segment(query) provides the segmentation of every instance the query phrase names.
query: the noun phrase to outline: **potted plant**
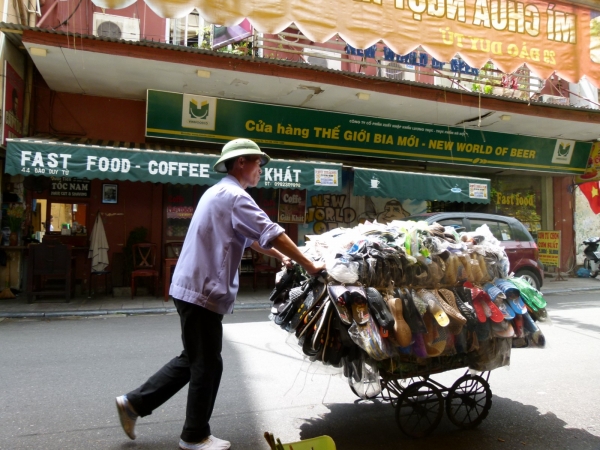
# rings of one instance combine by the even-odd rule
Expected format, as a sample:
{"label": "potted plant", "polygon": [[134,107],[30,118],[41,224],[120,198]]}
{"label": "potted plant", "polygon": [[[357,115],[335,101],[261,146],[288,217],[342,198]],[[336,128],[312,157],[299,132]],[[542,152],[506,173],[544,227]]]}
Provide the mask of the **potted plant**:
{"label": "potted plant", "polygon": [[9,227],[11,231],[10,238],[10,245],[14,246],[18,245],[19,239],[19,235],[21,231],[22,223],[25,217],[25,212],[26,208],[24,204],[18,203],[14,203],[9,205],[7,212],[8,219],[9,223]]}

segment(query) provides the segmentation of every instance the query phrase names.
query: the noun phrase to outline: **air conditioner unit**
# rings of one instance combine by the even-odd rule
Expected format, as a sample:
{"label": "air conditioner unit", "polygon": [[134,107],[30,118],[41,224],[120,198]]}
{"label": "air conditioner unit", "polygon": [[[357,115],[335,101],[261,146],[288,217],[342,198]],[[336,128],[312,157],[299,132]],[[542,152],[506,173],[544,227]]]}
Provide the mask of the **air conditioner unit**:
{"label": "air conditioner unit", "polygon": [[406,75],[403,64],[393,61],[384,61],[379,62],[385,67],[380,67],[380,76],[386,78],[396,80],[404,80]]}
{"label": "air conditioner unit", "polygon": [[93,20],[93,35],[95,36],[134,41],[139,41],[140,37],[140,23],[139,19],[135,18],[111,15],[100,13],[94,13]]}
{"label": "air conditioner unit", "polygon": [[[304,48],[304,55],[308,63],[312,65],[337,70],[341,70],[341,54],[334,52],[329,52],[321,50],[310,48]],[[339,58],[337,59],[331,59],[329,58]]]}
{"label": "air conditioner unit", "polygon": [[540,96],[540,100],[545,103],[553,104],[558,105],[563,105],[568,106],[569,104],[569,98],[565,97],[543,94],[541,95]]}

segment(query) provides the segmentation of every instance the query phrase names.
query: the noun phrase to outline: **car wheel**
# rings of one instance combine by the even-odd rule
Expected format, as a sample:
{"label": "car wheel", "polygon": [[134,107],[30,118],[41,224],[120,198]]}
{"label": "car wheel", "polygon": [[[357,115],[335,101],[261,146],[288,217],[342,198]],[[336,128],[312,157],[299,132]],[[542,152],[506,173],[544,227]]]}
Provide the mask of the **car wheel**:
{"label": "car wheel", "polygon": [[541,283],[541,282],[538,275],[537,275],[532,271],[527,269],[523,269],[518,271],[515,275],[517,277],[521,277],[526,281],[533,287],[538,290],[540,289]]}

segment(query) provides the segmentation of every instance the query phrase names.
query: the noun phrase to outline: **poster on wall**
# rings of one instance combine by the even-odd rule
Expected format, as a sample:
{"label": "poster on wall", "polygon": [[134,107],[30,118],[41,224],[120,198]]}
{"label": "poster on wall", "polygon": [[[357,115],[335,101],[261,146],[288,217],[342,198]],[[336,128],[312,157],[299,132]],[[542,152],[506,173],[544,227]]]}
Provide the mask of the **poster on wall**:
{"label": "poster on wall", "polygon": [[578,184],[586,183],[592,181],[596,181],[600,180],[600,142],[595,142],[592,146],[585,171],[584,173],[575,177],[575,183]]}
{"label": "poster on wall", "polygon": [[303,246],[309,235],[318,235],[339,227],[350,228],[362,223],[369,222],[389,223],[394,220],[402,220],[408,216],[427,212],[428,201],[351,195],[352,189],[349,171],[342,171],[342,191],[338,193],[326,193],[308,190],[306,198],[306,219],[303,225],[298,227],[298,244]]}
{"label": "poster on wall", "polygon": [[91,190],[91,181],[86,179],[63,177],[50,177],[51,181],[50,196],[79,197],[89,198]]}
{"label": "poster on wall", "polygon": [[543,231],[539,230],[537,236],[537,243],[539,251],[539,258],[544,266],[555,267],[560,267],[560,255],[561,231]]}
{"label": "poster on wall", "polygon": [[25,85],[23,80],[6,60],[5,62],[4,69],[4,82],[3,91],[4,95],[2,113],[3,120],[2,133],[2,145],[6,146],[6,138],[18,138],[22,137],[22,130]]}
{"label": "poster on wall", "polygon": [[306,203],[306,190],[281,189],[279,192],[278,222],[283,223],[305,223]]}

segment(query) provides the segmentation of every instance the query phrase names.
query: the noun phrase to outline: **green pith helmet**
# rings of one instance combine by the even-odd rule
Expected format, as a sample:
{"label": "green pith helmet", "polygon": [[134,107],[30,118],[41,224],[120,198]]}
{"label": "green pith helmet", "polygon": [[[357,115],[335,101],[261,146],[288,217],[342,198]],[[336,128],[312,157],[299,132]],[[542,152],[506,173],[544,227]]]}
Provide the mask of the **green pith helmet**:
{"label": "green pith helmet", "polygon": [[262,152],[258,145],[252,140],[240,138],[230,141],[224,145],[220,157],[213,167],[214,172],[224,173],[228,171],[225,166],[225,161],[242,156],[249,155],[261,155],[260,165],[263,166],[269,162],[270,158],[266,153]]}

